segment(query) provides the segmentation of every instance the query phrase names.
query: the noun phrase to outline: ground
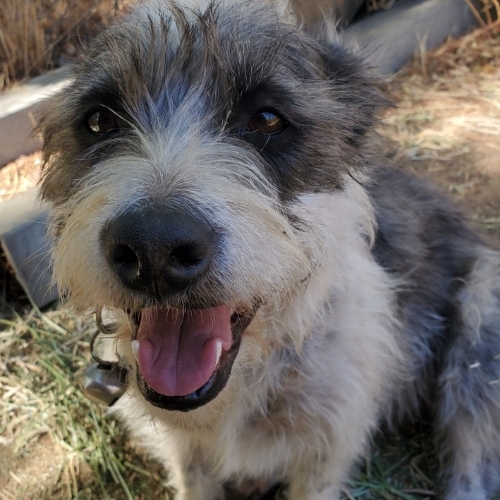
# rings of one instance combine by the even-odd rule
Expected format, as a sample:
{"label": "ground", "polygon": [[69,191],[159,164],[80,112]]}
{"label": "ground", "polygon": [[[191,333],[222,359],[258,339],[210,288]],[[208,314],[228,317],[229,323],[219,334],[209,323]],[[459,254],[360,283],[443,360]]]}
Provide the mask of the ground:
{"label": "ground", "polygon": [[390,83],[390,91],[397,107],[387,111],[380,130],[386,139],[385,151],[396,165],[434,180],[463,206],[466,214],[480,229],[488,232],[493,240],[500,242],[500,102],[500,31],[498,25],[475,32],[459,40],[448,42],[437,50],[417,58]]}
{"label": "ground", "polygon": [[11,87],[27,78],[36,76],[48,70],[53,69],[78,58],[87,42],[106,25],[125,12],[135,0],[81,0],[77,2],[65,0],[2,0],[2,9],[0,9],[0,89]]}
{"label": "ground", "polygon": [[[162,486],[165,476],[160,466],[151,460],[130,441],[117,422],[100,408],[86,400],[81,393],[81,377],[89,358],[89,340],[95,329],[91,317],[78,318],[61,305],[43,312],[32,307],[5,268],[0,279],[0,372],[0,499],[133,499],[170,498]],[[463,206],[466,214],[494,245],[500,245],[500,29],[499,25],[480,30],[457,41],[451,41],[432,53],[423,53],[387,85],[396,105],[385,113],[379,129],[385,153],[400,167],[431,178]],[[360,468],[345,499],[385,499],[422,500],[434,498],[441,489],[435,475],[437,467],[427,423],[419,422],[393,437],[382,431]],[[35,153],[0,171],[0,201],[33,184],[39,175],[39,156]]]}

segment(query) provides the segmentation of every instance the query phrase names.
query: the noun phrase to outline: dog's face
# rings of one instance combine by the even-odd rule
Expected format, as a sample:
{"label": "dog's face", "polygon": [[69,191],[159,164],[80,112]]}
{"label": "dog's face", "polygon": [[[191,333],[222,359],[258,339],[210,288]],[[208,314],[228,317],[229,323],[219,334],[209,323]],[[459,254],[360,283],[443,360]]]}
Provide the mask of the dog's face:
{"label": "dog's face", "polygon": [[359,68],[358,62],[333,40],[316,40],[271,6],[258,2],[212,3],[200,9],[159,1],[139,7],[126,19],[100,36],[77,70],[75,81],[48,104],[41,123],[47,168],[40,192],[53,209],[54,271],[61,290],[81,309],[109,306],[128,314],[132,332],[125,341],[133,365],[132,350],[137,361],[137,382],[146,399],[163,409],[190,410],[216,397],[227,382],[240,347],[252,332],[263,335],[266,319],[284,309],[292,296],[303,291],[327,253],[320,223],[308,221],[309,205],[317,194],[342,192],[347,174],[364,163],[360,148],[379,101],[378,94]]}

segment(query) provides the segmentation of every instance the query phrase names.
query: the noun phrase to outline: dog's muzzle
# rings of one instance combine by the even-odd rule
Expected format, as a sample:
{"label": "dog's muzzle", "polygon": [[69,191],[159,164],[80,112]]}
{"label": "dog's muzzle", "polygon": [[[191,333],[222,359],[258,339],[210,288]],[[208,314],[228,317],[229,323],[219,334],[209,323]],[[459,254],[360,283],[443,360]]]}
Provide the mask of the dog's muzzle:
{"label": "dog's muzzle", "polygon": [[[249,312],[242,312],[211,297],[196,297],[197,286],[211,270],[217,242],[217,233],[207,221],[188,213],[173,210],[164,211],[153,208],[144,208],[127,211],[108,223],[102,231],[101,242],[108,265],[124,287],[156,306],[128,311],[132,334],[132,348],[136,361],[138,386],[145,398],[155,406],[169,410],[189,411],[205,404],[214,399],[226,385],[241,342],[241,335],[253,319],[256,309]],[[172,307],[181,297],[182,308]]]}

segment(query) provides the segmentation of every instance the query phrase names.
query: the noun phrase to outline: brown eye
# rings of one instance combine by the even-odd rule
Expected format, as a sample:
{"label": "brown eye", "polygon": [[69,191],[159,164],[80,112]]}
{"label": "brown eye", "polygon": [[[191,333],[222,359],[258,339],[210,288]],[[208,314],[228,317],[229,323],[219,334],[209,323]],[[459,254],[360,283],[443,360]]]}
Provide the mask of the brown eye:
{"label": "brown eye", "polygon": [[117,118],[111,111],[105,110],[98,110],[90,114],[86,120],[87,127],[91,133],[98,135],[104,135],[112,132],[116,132],[120,129]]}
{"label": "brown eye", "polygon": [[263,110],[265,111],[260,111],[251,116],[248,123],[248,129],[252,132],[256,132],[264,134],[271,135],[275,134],[279,132],[285,128],[286,124],[285,120],[278,115],[272,111],[268,110]]}

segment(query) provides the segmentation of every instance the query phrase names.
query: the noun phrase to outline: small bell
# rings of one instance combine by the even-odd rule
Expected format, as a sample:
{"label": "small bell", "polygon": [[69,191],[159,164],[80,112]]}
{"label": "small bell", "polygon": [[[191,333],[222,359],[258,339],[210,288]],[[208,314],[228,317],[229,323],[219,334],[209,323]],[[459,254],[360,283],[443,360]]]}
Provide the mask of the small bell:
{"label": "small bell", "polygon": [[91,401],[110,407],[125,393],[127,386],[126,382],[127,370],[119,367],[116,363],[109,363],[104,364],[96,362],[92,362],[86,369],[83,376],[83,394]]}

